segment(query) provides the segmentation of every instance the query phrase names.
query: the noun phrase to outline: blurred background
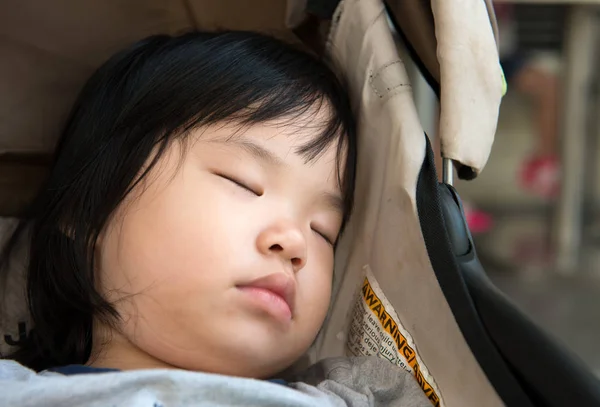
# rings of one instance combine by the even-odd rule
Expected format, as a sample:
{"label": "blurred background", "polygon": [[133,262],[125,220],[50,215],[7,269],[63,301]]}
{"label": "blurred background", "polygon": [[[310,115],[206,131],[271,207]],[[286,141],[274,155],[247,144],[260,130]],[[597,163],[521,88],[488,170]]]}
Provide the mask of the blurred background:
{"label": "blurred background", "polygon": [[[494,282],[541,326],[586,361],[595,372],[600,376],[600,167],[600,31],[600,1],[494,1],[499,27],[501,64],[509,87],[502,104],[495,142],[488,165],[475,181],[457,181],[455,185],[464,201],[467,220],[473,233],[481,261]],[[415,68],[413,77],[417,107],[427,133],[435,139],[438,108],[436,98]]]}

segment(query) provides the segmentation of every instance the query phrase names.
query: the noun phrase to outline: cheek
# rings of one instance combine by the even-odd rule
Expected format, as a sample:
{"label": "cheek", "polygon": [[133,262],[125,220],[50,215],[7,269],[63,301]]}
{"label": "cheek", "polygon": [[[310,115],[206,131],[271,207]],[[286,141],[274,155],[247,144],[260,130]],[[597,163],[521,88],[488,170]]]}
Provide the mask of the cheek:
{"label": "cheek", "polygon": [[243,224],[241,218],[249,215],[230,209],[231,200],[219,193],[206,193],[211,189],[199,182],[185,182],[185,178],[175,177],[168,186],[158,191],[149,188],[136,202],[128,207],[125,216],[115,218],[115,226],[108,229],[101,246],[99,275],[102,291],[107,300],[115,304],[125,323],[120,329],[124,335],[142,349],[164,360],[174,357],[182,350],[195,349],[204,337],[204,331],[214,324],[214,309],[220,309],[224,315],[232,311],[222,305],[230,296],[241,264],[247,264],[251,260],[247,250],[236,250],[235,256],[231,249],[246,247],[249,231],[239,226]]}
{"label": "cheek", "polygon": [[311,325],[314,325],[318,330],[323,322],[328,310],[331,296],[333,268],[333,256],[328,253],[315,253],[310,258],[305,268],[300,271],[297,277],[299,290],[301,294],[302,302],[301,306],[304,316],[311,320]]}
{"label": "cheek", "polygon": [[[127,216],[119,227],[107,235],[106,243],[103,247],[102,257],[103,261],[101,269],[105,285],[116,287],[127,287],[129,291],[148,290],[152,285],[168,283],[170,285],[176,284],[181,279],[193,278],[195,274],[203,273],[192,273],[199,263],[202,253],[197,249],[205,243],[200,241],[201,235],[195,227],[196,221],[188,218],[185,222],[175,213],[150,205],[134,212]],[[212,259],[204,259],[210,263]]]}
{"label": "cheek", "polygon": [[[238,219],[232,219],[232,214],[240,213],[228,207],[227,201],[218,194],[208,193],[209,189],[200,182],[187,181],[183,176],[178,176],[162,189],[150,188],[133,204],[127,208],[127,213],[107,234],[102,253],[102,285],[115,301],[119,294],[116,289],[123,295],[136,295],[140,293],[164,304],[178,304],[182,307],[207,292],[228,286],[233,278],[228,271],[233,269],[233,261],[239,261],[243,255],[231,256],[230,248],[240,246],[240,239],[244,239],[244,230],[240,230]],[[235,233],[231,233],[236,223]]]}

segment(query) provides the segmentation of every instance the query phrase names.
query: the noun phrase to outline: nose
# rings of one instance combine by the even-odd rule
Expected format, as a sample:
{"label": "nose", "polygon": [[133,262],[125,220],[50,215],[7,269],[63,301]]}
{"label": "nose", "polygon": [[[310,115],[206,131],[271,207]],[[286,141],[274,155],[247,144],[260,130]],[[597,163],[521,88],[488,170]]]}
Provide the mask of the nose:
{"label": "nose", "polygon": [[292,222],[279,222],[268,227],[261,231],[257,239],[257,245],[258,249],[263,255],[270,256],[278,256],[285,262],[290,264],[294,272],[297,272],[303,268],[307,260],[307,245],[305,237],[300,228]]}

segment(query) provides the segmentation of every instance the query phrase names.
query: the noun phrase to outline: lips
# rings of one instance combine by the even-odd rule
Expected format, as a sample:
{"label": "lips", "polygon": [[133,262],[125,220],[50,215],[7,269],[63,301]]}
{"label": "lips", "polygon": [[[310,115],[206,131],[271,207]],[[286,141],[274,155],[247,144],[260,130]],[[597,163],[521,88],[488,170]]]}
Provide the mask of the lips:
{"label": "lips", "polygon": [[288,321],[293,319],[296,290],[296,284],[295,279],[285,273],[281,272],[269,275],[239,286],[238,289],[247,294],[253,299],[255,303],[263,308],[277,318],[284,321]]}

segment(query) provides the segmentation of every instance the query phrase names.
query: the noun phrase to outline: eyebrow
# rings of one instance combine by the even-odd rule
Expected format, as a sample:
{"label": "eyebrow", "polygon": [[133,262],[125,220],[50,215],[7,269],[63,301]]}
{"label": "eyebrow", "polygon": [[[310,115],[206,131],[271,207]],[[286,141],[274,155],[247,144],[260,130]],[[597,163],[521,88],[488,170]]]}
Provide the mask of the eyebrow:
{"label": "eyebrow", "polygon": [[260,161],[267,164],[271,166],[275,166],[280,167],[285,165],[284,161],[279,157],[272,152],[249,139],[244,137],[236,137],[227,141],[233,143],[238,146],[251,155]]}

